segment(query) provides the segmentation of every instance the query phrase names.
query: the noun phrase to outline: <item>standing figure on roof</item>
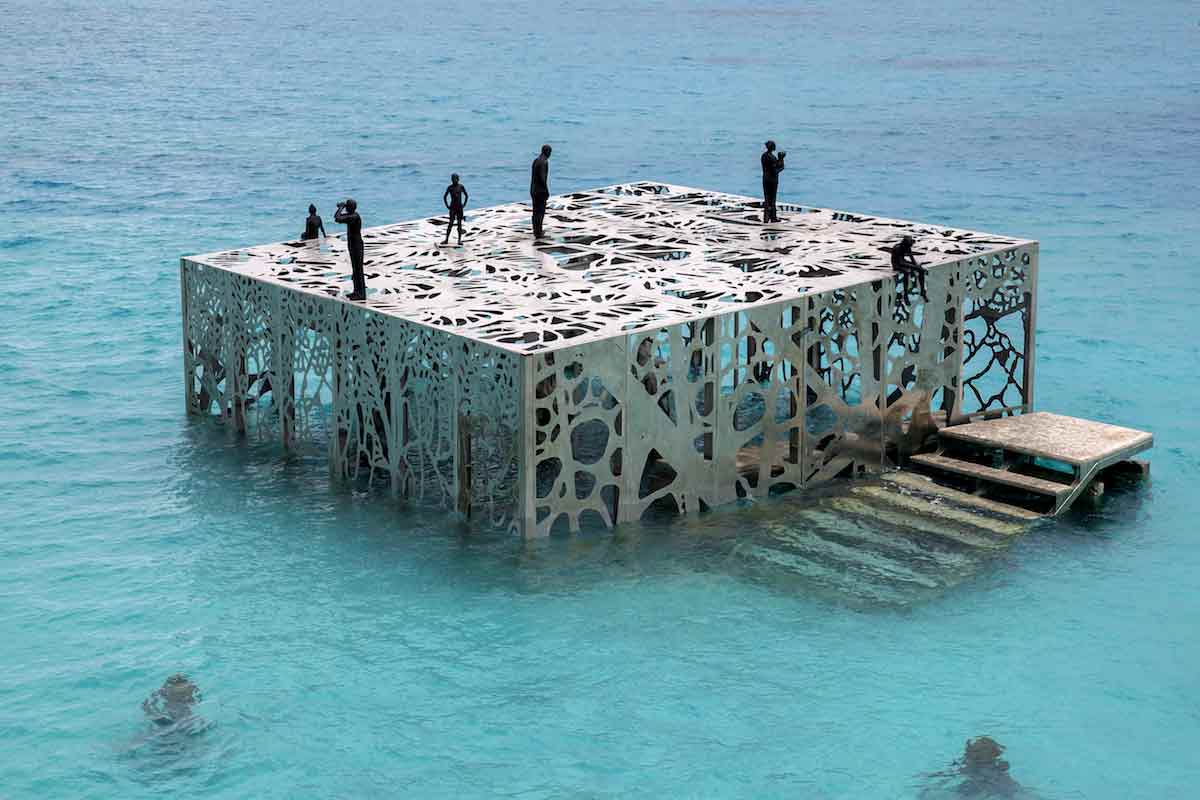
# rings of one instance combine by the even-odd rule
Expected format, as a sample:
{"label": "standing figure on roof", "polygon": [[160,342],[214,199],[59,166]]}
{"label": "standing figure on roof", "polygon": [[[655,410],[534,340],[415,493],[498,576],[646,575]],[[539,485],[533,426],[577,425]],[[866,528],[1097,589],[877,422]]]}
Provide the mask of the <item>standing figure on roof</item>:
{"label": "standing figure on roof", "polygon": [[301,238],[303,240],[314,240],[318,238],[318,230],[321,237],[326,237],[326,235],[321,217],[317,214],[317,210],[314,204],[310,204],[308,208],[308,217],[306,218],[305,229]]}
{"label": "standing figure on roof", "polygon": [[363,271],[364,245],[362,237],[362,221],[357,211],[356,201],[352,198],[348,198],[338,204],[335,214],[335,222],[347,225],[346,239],[348,251],[352,266],[353,280],[353,292],[346,298],[352,301],[362,301],[366,299],[365,275]]}
{"label": "standing figure on roof", "polygon": [[540,154],[532,163],[530,192],[533,208],[532,222],[534,239],[543,239],[543,222],[546,210],[546,206],[550,195],[548,182],[549,160],[552,150],[550,144],[543,144]]}
{"label": "standing figure on roof", "polygon": [[458,225],[458,244],[462,245],[464,210],[469,198],[469,194],[464,186],[460,182],[460,176],[454,172],[451,176],[451,183],[445,190],[442,201],[449,212],[449,219],[444,244],[448,244],[451,232],[456,220]]}
{"label": "standing figure on roof", "polygon": [[763,191],[764,195],[763,214],[763,223],[780,222],[777,214],[776,203],[779,181],[779,174],[785,167],[784,162],[787,152],[781,151],[776,155],[776,145],[773,140],[765,141],[765,149],[761,156],[761,162],[763,174]]}
{"label": "standing figure on roof", "polygon": [[891,262],[893,270],[898,274],[897,286],[898,292],[906,300],[912,289],[911,282],[915,275],[921,298],[924,302],[930,302],[926,292],[925,278],[926,270],[917,263],[913,254],[914,239],[906,234],[900,242],[891,248]]}

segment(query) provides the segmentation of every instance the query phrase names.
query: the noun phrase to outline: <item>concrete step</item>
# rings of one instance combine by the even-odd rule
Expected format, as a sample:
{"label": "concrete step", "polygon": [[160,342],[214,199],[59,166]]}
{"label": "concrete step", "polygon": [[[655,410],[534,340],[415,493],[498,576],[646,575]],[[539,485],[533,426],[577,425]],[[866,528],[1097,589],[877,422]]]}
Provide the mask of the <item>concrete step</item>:
{"label": "concrete step", "polygon": [[862,546],[847,545],[825,536],[818,528],[802,529],[779,526],[771,531],[770,547],[802,554],[831,562],[876,579],[894,583],[909,584],[931,589],[943,584],[937,577],[875,550]]}
{"label": "concrete step", "polygon": [[925,496],[897,491],[892,485],[886,485],[854,487],[850,492],[851,496],[935,521],[941,524],[950,524],[956,528],[965,528],[1002,540],[1022,533],[1029,527],[1022,522],[1008,519],[998,519],[967,506],[960,506],[952,499],[939,496]]}
{"label": "concrete step", "polygon": [[911,462],[927,468],[949,472],[988,482],[1016,488],[1032,493],[1050,496],[1058,500],[1070,493],[1072,486],[977,464],[945,456],[930,454],[917,454],[910,457]]}
{"label": "concrete step", "polygon": [[919,503],[912,503],[917,508],[901,506],[894,510],[877,505],[869,505],[861,498],[852,496],[833,500],[833,507],[841,512],[868,515],[884,524],[900,529],[907,529],[922,535],[938,538],[960,546],[985,550],[995,550],[1004,546],[1004,539],[966,525],[948,525],[943,521],[925,515],[919,508]]}
{"label": "concrete step", "polygon": [[839,601],[854,601],[893,606],[910,604],[914,600],[912,589],[888,581],[866,580],[861,574],[793,550],[785,550],[756,543],[746,542],[738,545],[731,554],[748,567],[761,566],[768,570],[766,577],[775,582],[790,578],[799,579],[808,590],[817,589],[819,593]]}
{"label": "concrete step", "polygon": [[815,592],[844,601],[906,606],[942,592],[967,580],[1030,525],[1025,519],[1000,516],[969,502],[961,505],[939,494],[943,488],[920,476],[906,475],[880,484],[850,486],[847,492],[809,498],[806,505],[786,512],[784,519],[763,520],[751,537],[736,545],[729,555],[759,578],[771,582],[796,580]]}
{"label": "concrete step", "polygon": [[883,486],[892,494],[916,495],[943,508],[958,508],[984,520],[1014,520],[1026,523],[1041,520],[1044,516],[1033,511],[987,499],[936,483],[931,477],[908,471],[895,471],[884,474],[881,478]]}
{"label": "concrete step", "polygon": [[879,519],[873,513],[853,514],[821,508],[806,510],[797,515],[796,523],[810,521],[823,530],[825,536],[833,536],[844,543],[876,549],[902,561],[917,563],[935,572],[959,572],[973,569],[977,559],[973,551],[941,538],[914,536],[912,530],[895,528]]}

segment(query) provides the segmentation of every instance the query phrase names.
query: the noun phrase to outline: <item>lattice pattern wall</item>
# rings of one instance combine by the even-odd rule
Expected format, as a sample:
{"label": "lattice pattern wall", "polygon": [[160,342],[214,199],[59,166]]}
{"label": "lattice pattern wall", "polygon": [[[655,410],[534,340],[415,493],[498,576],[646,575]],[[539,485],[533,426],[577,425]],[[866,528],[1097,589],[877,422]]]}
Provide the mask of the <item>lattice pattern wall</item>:
{"label": "lattice pattern wall", "polygon": [[[668,513],[687,513],[726,502],[822,483],[842,474],[870,474],[898,464],[936,433],[936,425],[973,416],[1014,413],[1031,409],[1031,377],[1025,355],[1032,349],[1031,313],[1037,251],[1032,243],[985,257],[962,260],[930,273],[927,302],[897,298],[894,278],[809,296],[801,302],[771,305],[532,357],[533,461],[538,470],[526,529],[543,536],[556,528],[575,530],[590,513],[603,522],[638,519],[650,509]],[[1000,387],[986,396],[975,386]]]}
{"label": "lattice pattern wall", "polygon": [[[569,226],[556,240],[534,246],[524,237],[525,211],[512,205],[476,211],[467,249],[453,254],[429,242],[436,218],[367,231],[368,302],[350,304],[339,297],[346,277],[340,244],[286,243],[185,259],[181,268],[185,339],[185,377],[189,411],[220,417],[234,430],[291,447],[325,446],[333,475],[368,486],[380,482],[422,504],[457,509],[536,535],[641,518],[646,513],[689,513],[730,501],[877,471],[900,464],[946,421],[1031,409],[1037,242],[790,205],[782,226],[760,226],[755,200],[659,184],[632,184],[555,198],[548,224]],[[898,297],[886,250],[904,234],[914,235],[928,271],[929,302]]]}
{"label": "lattice pattern wall", "polygon": [[185,326],[185,386],[189,411],[217,416],[236,430],[261,439],[277,439],[286,447],[327,446],[332,475],[369,486],[383,479],[396,493],[433,506],[469,508],[499,524],[513,521],[517,497],[520,364],[513,354],[325,297],[297,293],[219,269],[185,262],[181,270]]}

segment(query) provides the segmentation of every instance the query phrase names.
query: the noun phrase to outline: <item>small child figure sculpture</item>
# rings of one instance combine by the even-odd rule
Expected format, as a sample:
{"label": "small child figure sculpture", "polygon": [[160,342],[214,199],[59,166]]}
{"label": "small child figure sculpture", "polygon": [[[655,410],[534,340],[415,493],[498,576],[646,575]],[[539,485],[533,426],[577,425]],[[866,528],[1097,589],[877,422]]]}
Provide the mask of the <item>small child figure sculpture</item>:
{"label": "small child figure sculpture", "polygon": [[449,218],[444,245],[449,243],[451,231],[456,221],[458,226],[458,245],[462,244],[464,212],[465,207],[470,198],[465,186],[460,183],[460,176],[454,172],[451,176],[451,184],[447,186],[443,196],[443,203],[449,211]]}

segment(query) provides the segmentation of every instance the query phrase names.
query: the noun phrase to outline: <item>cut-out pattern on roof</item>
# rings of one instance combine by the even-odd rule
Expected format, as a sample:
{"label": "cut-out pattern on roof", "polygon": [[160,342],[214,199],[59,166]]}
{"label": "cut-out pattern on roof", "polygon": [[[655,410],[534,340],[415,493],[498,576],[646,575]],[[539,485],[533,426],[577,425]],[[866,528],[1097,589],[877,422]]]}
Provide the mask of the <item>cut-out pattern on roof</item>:
{"label": "cut-out pattern on roof", "polygon": [[[699,509],[885,470],[918,451],[942,426],[973,417],[1023,413],[1033,408],[1038,243],[788,205],[781,226],[761,226],[755,200],[654,184],[632,184],[560,197],[553,205],[557,239],[534,247],[525,210],[516,204],[477,211],[473,238],[463,250],[439,248],[439,219],[405,223],[367,231],[368,268],[378,293],[364,306],[341,298],[351,279],[340,245],[283,244],[183,260],[181,268],[185,387],[189,411],[225,420],[232,430],[297,448],[325,445],[333,475],[369,486],[383,480],[399,496],[539,535]],[[927,299],[900,294],[886,248],[908,232],[930,268]]]}
{"label": "cut-out pattern on roof", "polygon": [[[518,203],[469,211],[463,246],[441,246],[445,215],[364,230],[369,297],[362,305],[378,312],[520,353],[546,351],[756,307],[891,277],[889,250],[904,235],[914,236],[918,261],[931,268],[1022,244],[1025,240],[933,225],[781,203],[782,223],[762,225],[760,199],[645,181],[551,197],[547,218],[548,240],[533,242],[528,207]],[[351,269],[344,241],[333,237],[325,243],[293,241],[194,256],[185,259],[302,291],[336,297],[349,291]]]}

